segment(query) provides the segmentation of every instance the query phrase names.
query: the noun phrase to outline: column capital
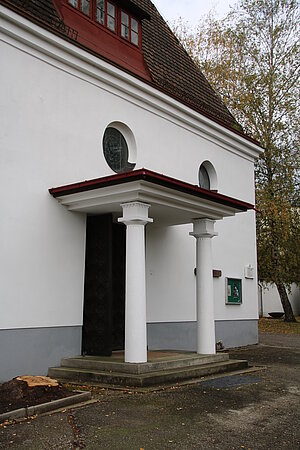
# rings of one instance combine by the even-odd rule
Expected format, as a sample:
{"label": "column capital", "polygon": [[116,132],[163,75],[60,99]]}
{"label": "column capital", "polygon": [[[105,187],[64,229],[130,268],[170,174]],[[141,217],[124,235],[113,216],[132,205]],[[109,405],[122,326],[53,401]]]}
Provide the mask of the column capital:
{"label": "column capital", "polygon": [[127,225],[130,224],[137,224],[144,225],[153,222],[153,219],[148,217],[148,209],[152,205],[136,201],[132,202],[122,203],[121,206],[123,210],[123,217],[119,218],[118,217],[118,221]]}
{"label": "column capital", "polygon": [[206,218],[201,218],[203,219],[197,219],[193,220],[193,231],[189,233],[190,235],[195,237],[196,238],[213,238],[213,237],[218,235],[218,233],[214,231],[214,228],[215,220],[210,219]]}

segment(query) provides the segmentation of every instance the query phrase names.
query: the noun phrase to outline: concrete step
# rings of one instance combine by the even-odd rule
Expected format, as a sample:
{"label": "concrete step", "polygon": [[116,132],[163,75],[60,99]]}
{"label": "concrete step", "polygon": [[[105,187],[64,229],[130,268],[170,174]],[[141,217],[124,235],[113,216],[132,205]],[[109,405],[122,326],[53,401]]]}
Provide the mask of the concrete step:
{"label": "concrete step", "polygon": [[79,368],[63,367],[49,368],[48,376],[64,381],[87,382],[92,382],[122,386],[143,387],[160,384],[169,383],[215,374],[244,369],[248,367],[248,362],[245,360],[230,360],[220,362],[177,368],[171,368],[154,372],[139,374],[116,372],[109,372]]}
{"label": "concrete step", "polygon": [[92,370],[90,371],[113,372],[118,372],[132,374],[139,374],[163,371],[171,369],[182,368],[214,363],[228,361],[229,357],[228,353],[223,353],[212,355],[198,355],[194,353],[181,354],[175,353],[167,359],[151,361],[145,363],[126,363],[122,361],[117,361],[110,357],[81,356],[69,358],[63,358],[61,361],[61,366],[65,367]]}

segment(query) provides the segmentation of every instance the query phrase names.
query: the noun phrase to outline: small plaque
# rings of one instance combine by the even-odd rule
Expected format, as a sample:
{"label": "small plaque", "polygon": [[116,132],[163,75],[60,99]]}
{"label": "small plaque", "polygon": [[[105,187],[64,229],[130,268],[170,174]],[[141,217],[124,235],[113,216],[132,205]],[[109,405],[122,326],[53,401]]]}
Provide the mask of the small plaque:
{"label": "small plaque", "polygon": [[244,268],[244,274],[245,278],[250,279],[254,279],[254,267],[249,264],[249,265]]}
{"label": "small plaque", "polygon": [[242,302],[242,280],[240,279],[230,278],[226,278],[226,304],[241,304]]}

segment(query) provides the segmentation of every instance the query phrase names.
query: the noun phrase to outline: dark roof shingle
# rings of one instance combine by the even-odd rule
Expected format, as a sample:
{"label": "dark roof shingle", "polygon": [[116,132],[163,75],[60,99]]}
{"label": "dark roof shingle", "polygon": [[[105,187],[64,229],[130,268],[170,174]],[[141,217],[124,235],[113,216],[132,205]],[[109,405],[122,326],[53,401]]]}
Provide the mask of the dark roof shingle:
{"label": "dark roof shingle", "polygon": [[230,113],[219,96],[212,88],[204,76],[178,41],[155,7],[150,1],[144,0],[131,0],[134,2],[142,3],[144,8],[151,17],[150,21],[143,21],[143,50],[144,56],[154,82],[170,94],[177,97],[181,101],[207,116],[221,123],[238,130],[242,131],[241,127]]}
{"label": "dark roof shingle", "polygon": [[56,25],[60,20],[56,10],[51,0],[9,0],[1,2],[1,3],[14,5],[39,19],[50,25]]}

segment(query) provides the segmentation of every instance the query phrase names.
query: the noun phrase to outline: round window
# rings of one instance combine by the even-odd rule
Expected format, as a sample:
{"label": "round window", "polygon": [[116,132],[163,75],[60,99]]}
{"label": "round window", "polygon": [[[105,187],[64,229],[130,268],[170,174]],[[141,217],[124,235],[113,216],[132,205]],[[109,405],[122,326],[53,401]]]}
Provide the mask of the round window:
{"label": "round window", "polygon": [[199,186],[202,188],[206,189],[210,189],[210,179],[207,171],[203,164],[200,166],[199,173]]}
{"label": "round window", "polygon": [[103,138],[103,151],[105,159],[109,166],[114,172],[119,173],[130,171],[134,169],[135,165],[136,164],[128,162],[129,154],[127,143],[124,137],[120,131],[112,127],[108,127],[105,131]]}

